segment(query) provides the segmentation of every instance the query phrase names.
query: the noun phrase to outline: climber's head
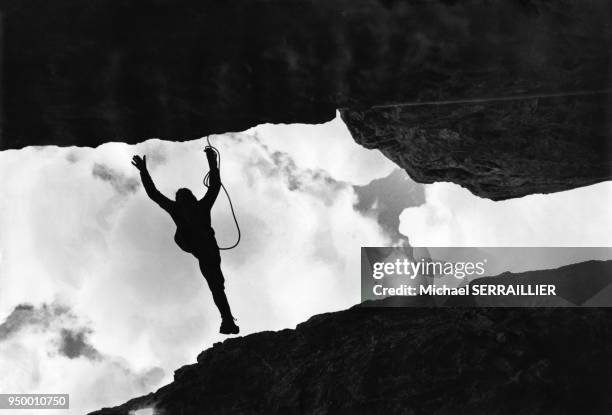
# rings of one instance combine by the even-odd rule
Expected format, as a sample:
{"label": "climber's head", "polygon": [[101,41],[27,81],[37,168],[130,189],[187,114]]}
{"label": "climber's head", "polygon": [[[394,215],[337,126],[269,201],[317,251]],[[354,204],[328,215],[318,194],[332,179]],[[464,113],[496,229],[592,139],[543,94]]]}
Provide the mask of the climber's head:
{"label": "climber's head", "polygon": [[176,201],[178,205],[183,206],[194,204],[198,201],[196,198],[190,190],[186,188],[180,188],[176,193]]}

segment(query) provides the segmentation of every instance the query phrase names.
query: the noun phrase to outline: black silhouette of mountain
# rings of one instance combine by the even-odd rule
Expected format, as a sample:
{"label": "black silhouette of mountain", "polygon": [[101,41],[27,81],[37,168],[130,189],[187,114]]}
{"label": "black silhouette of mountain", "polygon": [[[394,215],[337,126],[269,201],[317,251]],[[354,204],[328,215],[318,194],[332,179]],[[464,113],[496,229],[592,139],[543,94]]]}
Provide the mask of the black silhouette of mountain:
{"label": "black silhouette of mountain", "polygon": [[[520,273],[506,273],[493,277],[478,278],[470,282],[470,286],[490,285],[489,284],[518,287],[522,285],[554,285],[556,295],[552,296],[548,295],[544,296],[500,296],[496,295],[484,296],[474,296],[470,299],[483,306],[491,305],[512,307],[523,306],[578,306],[583,305],[606,289],[612,282],[612,261],[599,261],[593,260],[564,266],[554,269],[539,270]],[[455,300],[461,301],[461,297],[454,297]],[[460,305],[455,302],[453,304]]]}
{"label": "black silhouette of mountain", "polygon": [[0,150],[41,144],[95,146],[108,141],[139,142],[149,138],[184,140],[231,131],[242,131],[261,123],[320,123],[333,119],[338,110],[358,144],[379,149],[418,182],[453,181],[481,196],[496,200],[569,189],[604,181],[611,178],[609,132],[611,107],[610,54],[612,47],[612,5],[606,0],[584,2],[533,0],[400,1],[380,0],[228,0],[221,2],[186,0],[86,0],[6,0],[0,1],[2,49]]}
{"label": "black silhouette of mountain", "polygon": [[[612,385],[612,309],[603,308],[395,308],[375,307],[356,306],[344,311],[314,316],[294,329],[259,333],[226,340],[201,353],[194,364],[184,366],[175,372],[174,382],[153,393],[129,401],[122,405],[97,411],[90,415],[128,415],[132,410],[153,407],[162,414],[299,414],[306,413],[353,414],[530,414],[611,413],[612,403],[609,392]],[[611,261],[600,263],[590,261],[560,268],[556,281],[563,285],[570,274],[568,268],[597,278],[597,270],[610,270]],[[580,301],[593,291],[573,282],[567,287],[577,287],[578,291],[572,299]],[[498,276],[509,281],[530,279],[530,273]],[[547,281],[553,279],[540,271],[534,271],[532,281]],[[604,278],[594,283],[592,287],[602,287]]]}

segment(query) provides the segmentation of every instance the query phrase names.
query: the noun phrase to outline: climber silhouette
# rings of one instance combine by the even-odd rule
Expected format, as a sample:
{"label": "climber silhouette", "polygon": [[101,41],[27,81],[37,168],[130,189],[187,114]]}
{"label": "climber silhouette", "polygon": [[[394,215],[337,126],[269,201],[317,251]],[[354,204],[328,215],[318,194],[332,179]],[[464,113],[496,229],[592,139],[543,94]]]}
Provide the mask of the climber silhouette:
{"label": "climber silhouette", "polygon": [[188,188],[177,189],[175,202],[162,194],[155,186],[146,166],[146,156],[141,157],[137,155],[133,157],[132,163],[140,172],[141,179],[147,195],[171,216],[177,227],[174,240],[181,249],[195,256],[199,262],[200,269],[212,293],[213,299],[221,315],[222,321],[220,328],[220,334],[239,334],[239,328],[235,323],[225,292],[224,279],[221,269],[221,261],[220,252],[211,223],[211,210],[221,188],[220,173],[217,163],[215,151],[208,146],[205,151],[210,171],[210,182],[206,195],[199,201]]}

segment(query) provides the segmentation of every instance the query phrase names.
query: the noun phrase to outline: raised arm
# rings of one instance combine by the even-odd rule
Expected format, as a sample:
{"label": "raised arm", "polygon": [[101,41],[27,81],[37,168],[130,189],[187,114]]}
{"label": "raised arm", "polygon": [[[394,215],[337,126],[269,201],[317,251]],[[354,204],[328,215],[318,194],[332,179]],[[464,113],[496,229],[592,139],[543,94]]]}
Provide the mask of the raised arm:
{"label": "raised arm", "polygon": [[133,157],[132,163],[140,172],[141,179],[145,190],[148,196],[162,208],[170,213],[173,203],[173,201],[168,198],[164,195],[156,188],[154,183],[147,169],[146,162],[146,156],[141,157],[137,155]]}
{"label": "raised arm", "polygon": [[216,153],[212,148],[209,147],[205,150],[207,159],[209,166],[209,186],[205,195],[200,201],[200,205],[208,209],[212,208],[213,205],[219,193],[221,186],[220,174],[219,169],[217,164]]}

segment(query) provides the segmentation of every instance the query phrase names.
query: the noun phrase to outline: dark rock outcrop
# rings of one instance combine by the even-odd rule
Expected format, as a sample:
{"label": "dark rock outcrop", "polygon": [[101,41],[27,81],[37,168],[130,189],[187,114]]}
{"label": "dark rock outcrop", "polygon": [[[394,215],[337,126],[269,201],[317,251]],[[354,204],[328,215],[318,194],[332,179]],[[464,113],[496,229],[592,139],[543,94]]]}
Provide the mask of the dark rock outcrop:
{"label": "dark rock outcrop", "polygon": [[612,177],[612,95],[600,93],[584,95],[544,97],[467,103],[456,103],[374,108],[362,111],[343,110],[341,114],[355,140],[367,148],[377,148],[390,159],[404,168],[415,181],[423,183],[442,181],[454,182],[467,188],[474,194],[495,200],[501,200],[536,193],[549,193],[592,184],[608,180]]}
{"label": "dark rock outcrop", "polygon": [[[97,411],[91,415],[126,415],[132,410],[154,406],[163,414],[298,414],[307,413],[356,414],[526,414],[611,413],[612,401],[609,391],[612,386],[612,310],[587,308],[389,308],[357,306],[345,311],[315,316],[293,330],[259,333],[218,343],[198,356],[198,362],[175,371],[175,381],[153,393],[130,401],[120,406]],[[609,282],[611,261],[603,263]]]}
{"label": "dark rock outcrop", "polygon": [[414,1],[392,0],[231,0],[220,2],[185,0],[154,0],[144,3],[137,0],[0,0],[2,51],[2,120],[0,150],[42,144],[94,146],[107,141],[138,142],[151,137],[183,141],[214,133],[240,131],[261,123],[318,123],[332,119],[338,107],[358,143],[380,149],[419,181],[451,180],[463,185],[481,196],[502,199],[537,192],[557,191],[609,179],[610,95],[483,104],[389,108],[394,103],[432,101],[605,89],[610,87],[611,5],[607,0],[571,1],[522,0]]}
{"label": "dark rock outcrop", "polygon": [[612,305],[612,261],[594,260],[568,265],[554,269],[548,269],[518,273],[506,273],[492,277],[477,278],[469,282],[469,286],[496,285],[518,287],[524,284],[547,286],[551,285],[555,287],[555,295],[539,296],[534,295],[512,296],[501,296],[495,295],[460,297],[449,297],[448,305],[456,306],[477,304],[481,306],[525,307],[536,306],[542,307],[591,306],[597,302],[604,305]]}

